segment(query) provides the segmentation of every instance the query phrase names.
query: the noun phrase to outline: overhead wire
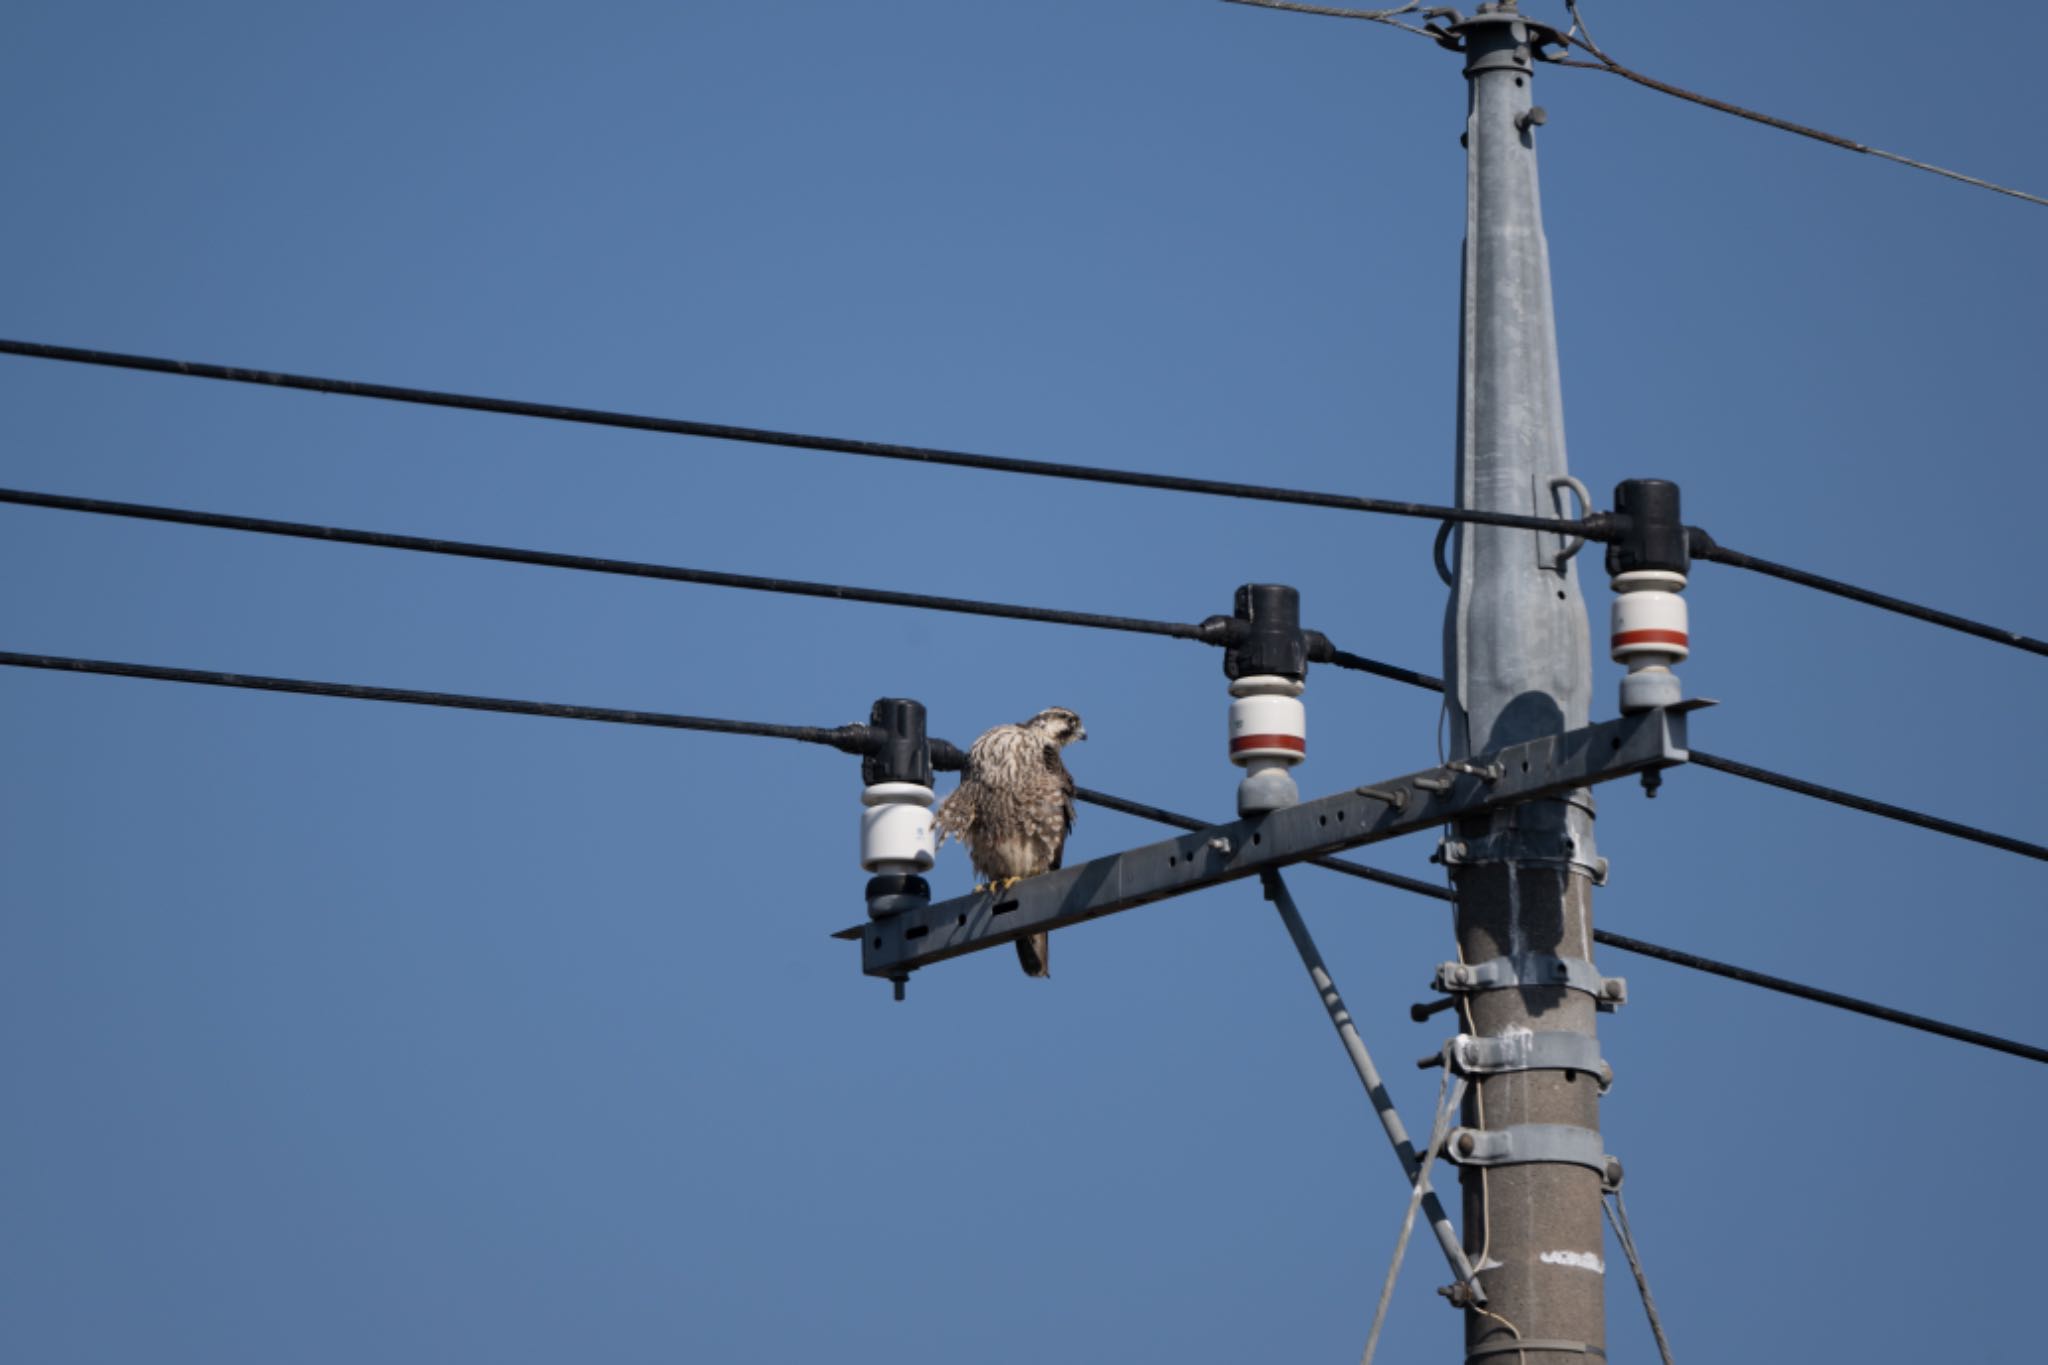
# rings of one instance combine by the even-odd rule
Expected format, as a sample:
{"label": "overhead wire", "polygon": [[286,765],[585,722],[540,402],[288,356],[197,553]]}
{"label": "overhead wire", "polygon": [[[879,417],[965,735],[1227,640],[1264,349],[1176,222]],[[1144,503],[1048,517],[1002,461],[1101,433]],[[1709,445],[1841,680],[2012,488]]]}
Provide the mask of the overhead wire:
{"label": "overhead wire", "polygon": [[[763,429],[227,366],[0,338],[0,354],[527,417],[850,454],[1034,476],[1389,515],[1447,523],[1485,525],[1580,536],[1595,542],[1610,542],[1621,533],[1616,518],[1601,512],[1574,520],[1056,462],[1023,459]],[[1693,528],[1696,557],[1762,573],[2037,654],[2048,655],[2048,642],[1720,546],[1710,536]],[[1399,679],[1369,661],[1334,663]]]}
{"label": "overhead wire", "polygon": [[[1545,57],[1552,64],[1608,72],[1644,87],[1707,108],[1845,150],[1871,156],[2047,208],[2048,198],[1908,157],[1809,126],[1720,100],[1641,73],[1620,63],[1595,44],[1585,26],[1576,0],[1565,0],[1574,21],[1573,32],[1561,35],[1567,43],[1590,54],[1596,60],[1582,61],[1567,58]],[[1256,3],[1260,0],[1235,0],[1239,3]]]}
{"label": "overhead wire", "polygon": [[1695,528],[1691,529],[1692,557],[1759,573],[2034,654],[2048,656],[2048,641],[1926,606],[1722,546]]}
{"label": "overhead wire", "polygon": [[1361,10],[1329,7],[1303,3],[1293,0],[1227,0],[1227,3],[1330,17],[1364,20],[1385,24],[1410,33],[1435,40],[1436,36],[1428,28],[1404,22],[1398,17],[1421,9],[1420,0],[1394,7],[1376,10]]}
{"label": "overhead wire", "polygon": [[[1239,621],[1218,615],[1199,623],[1186,623],[720,571],[367,530],[0,487],[0,503],[196,527],[733,589],[1037,622],[1182,639],[1218,646],[1230,644]],[[1311,660],[1419,686],[1435,681],[1427,675],[1335,648],[1319,633],[1311,633]]]}
{"label": "overhead wire", "polygon": [[1842,994],[1597,928],[1593,935],[1596,942],[1678,966],[1957,1041],[2048,1065],[2048,1049],[1963,1027]]}
{"label": "overhead wire", "polygon": [[2048,861],[2048,847],[1851,793],[1693,749],[1688,750],[1692,764],[1765,785],[2038,860]]}
{"label": "overhead wire", "polygon": [[[0,487],[0,503],[182,525],[718,587],[1019,620],[1182,639],[1220,646],[1230,643],[1231,617],[1212,617],[1201,623],[1175,622],[718,571],[365,530]],[[1802,795],[2047,862],[2048,847],[1695,750],[1691,757],[1702,766]],[[1445,683],[1435,676],[1338,649],[1318,635],[1311,659],[1441,693]]]}
{"label": "overhead wire", "polygon": [[1425,519],[1551,531],[1600,539],[1605,530],[1595,522],[1470,509],[1158,473],[969,453],[937,448],[795,433],[733,425],[244,368],[0,338],[0,353],[46,360],[548,420],[1122,486]]}
{"label": "overhead wire", "polygon": [[853,753],[861,753],[868,737],[867,727],[859,725],[832,727],[774,724],[658,712],[575,705],[391,687],[341,683],[0,650],[0,666],[89,674],[250,690],[373,701],[702,732],[775,738],[827,746]]}
{"label": "overhead wire", "polygon": [[[1537,56],[1547,64],[1606,72],[1655,91],[1720,112],[1856,153],[1864,154],[2047,208],[2048,198],[1886,150],[1816,128],[1711,97],[1639,72],[1612,58],[1593,41],[1574,0],[1566,0],[1573,22],[1571,31],[1555,34],[1557,39],[1594,57],[1589,61],[1551,55],[1538,46]],[[1225,0],[1229,3],[1321,16],[1389,24],[1456,50],[1456,40],[1451,30],[1405,23],[1395,17],[1415,10],[1415,4],[1391,9],[1363,10],[1298,3],[1294,0]],[[1428,19],[1456,14],[1450,9],[1423,10]]]}
{"label": "overhead wire", "polygon": [[[1213,617],[1199,624],[1038,607],[587,556],[8,488],[0,488],[0,503],[182,525],[717,587],[1010,619],[1183,639],[1214,645],[1227,645],[1232,618]],[[2048,847],[1693,749],[1692,759],[1702,766],[1795,793],[2047,862]],[[1441,678],[1338,649],[1319,636],[1323,646],[1310,656],[1318,661],[1436,692],[1445,690]]]}
{"label": "overhead wire", "polygon": [[[858,754],[867,752],[876,738],[868,726],[855,724],[832,727],[775,724],[665,713],[299,679],[0,650],[0,666],[274,692],[792,740]],[[1596,928],[1594,940],[1622,950],[2030,1060],[2048,1063],[2047,1050],[1625,936]],[[1304,859],[1316,866],[1452,903],[1455,895],[1443,887],[1333,857]],[[1089,789],[1078,789],[1077,800],[1186,829],[1208,829],[1207,821]],[[935,769],[957,771],[964,761],[963,750],[935,738],[930,745]]]}

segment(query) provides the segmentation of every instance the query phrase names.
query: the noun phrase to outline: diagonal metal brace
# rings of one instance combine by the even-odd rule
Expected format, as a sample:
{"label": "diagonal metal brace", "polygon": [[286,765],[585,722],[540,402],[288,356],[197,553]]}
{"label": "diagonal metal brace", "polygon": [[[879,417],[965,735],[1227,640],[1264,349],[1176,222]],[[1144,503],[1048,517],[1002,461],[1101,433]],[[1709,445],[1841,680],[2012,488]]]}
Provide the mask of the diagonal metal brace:
{"label": "diagonal metal brace", "polygon": [[1485,774],[1434,768],[1112,855],[1025,880],[998,894],[985,892],[935,903],[843,931],[843,937],[861,939],[863,973],[888,979],[939,961],[1244,877],[1529,801],[1559,797],[1584,786],[1687,762],[1686,718],[1683,711],[1652,710],[1499,749],[1472,764]]}
{"label": "diagonal metal brace", "polygon": [[[1430,1185],[1429,1156],[1419,1157],[1368,1050],[1287,887],[1282,874],[1274,870],[1263,875],[1267,898],[1274,903],[1368,1096],[1407,1179],[1417,1206],[1424,1210],[1458,1284],[1478,1304],[1487,1301],[1484,1290],[1439,1198]],[[1447,1092],[1429,1138],[1432,1145],[1445,1139],[1440,1127],[1457,1108],[1457,1097]],[[1452,1087],[1462,1093],[1463,1080]]]}

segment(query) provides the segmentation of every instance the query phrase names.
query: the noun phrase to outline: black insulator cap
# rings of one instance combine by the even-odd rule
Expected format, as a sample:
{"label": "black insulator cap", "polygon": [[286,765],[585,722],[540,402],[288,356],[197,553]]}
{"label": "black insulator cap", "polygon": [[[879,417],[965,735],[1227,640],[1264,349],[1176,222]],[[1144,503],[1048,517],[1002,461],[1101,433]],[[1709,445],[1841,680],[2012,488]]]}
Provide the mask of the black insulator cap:
{"label": "black insulator cap", "polygon": [[1224,672],[1229,679],[1260,675],[1278,675],[1298,680],[1304,678],[1308,663],[1308,641],[1299,624],[1299,592],[1291,586],[1275,584],[1244,584],[1235,591],[1235,618],[1247,624],[1241,637],[1225,649]]}
{"label": "black insulator cap", "polygon": [[1690,572],[1689,536],[1680,511],[1680,488],[1670,480],[1636,479],[1619,482],[1614,492],[1614,517],[1620,535],[1606,547],[1606,568],[1610,576],[1638,571]]}
{"label": "black insulator cap", "polygon": [[931,894],[928,882],[920,876],[908,874],[886,874],[872,877],[867,884],[865,894],[871,919],[881,919],[929,904]]}
{"label": "black insulator cap", "polygon": [[919,701],[900,698],[885,698],[875,701],[870,718],[870,728],[875,746],[862,760],[862,778],[866,785],[895,782],[931,786],[933,772],[926,732],[926,709]]}

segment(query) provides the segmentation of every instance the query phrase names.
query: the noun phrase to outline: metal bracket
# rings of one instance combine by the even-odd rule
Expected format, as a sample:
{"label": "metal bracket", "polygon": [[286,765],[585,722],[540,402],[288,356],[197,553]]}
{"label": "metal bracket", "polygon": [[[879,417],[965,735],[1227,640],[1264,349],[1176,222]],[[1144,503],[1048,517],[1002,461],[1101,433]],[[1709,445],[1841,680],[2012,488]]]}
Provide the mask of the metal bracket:
{"label": "metal bracket", "polygon": [[1303,861],[1530,802],[1561,799],[1589,785],[1688,761],[1684,717],[1652,709],[1510,746],[1473,758],[1472,766],[1500,773],[1496,780],[1438,767],[1358,788],[1028,878],[998,893],[973,894],[912,909],[847,932],[862,942],[862,971],[888,979],[939,961]]}
{"label": "metal bracket", "polygon": [[[1532,500],[1537,516],[1551,515],[1563,519],[1582,519],[1593,510],[1594,504],[1586,487],[1581,481],[1567,474],[1547,478],[1539,473],[1532,473]],[[1585,536],[1558,532],[1557,543],[1553,544],[1551,533],[1537,532],[1537,566],[1563,575],[1570,559],[1584,547]],[[1572,490],[1578,500],[1577,509],[1566,509],[1557,493],[1564,489]],[[1538,124],[1545,122],[1541,109],[1533,109],[1525,117]]]}
{"label": "metal bracket", "polygon": [[1627,1003],[1627,986],[1624,978],[1605,978],[1589,960],[1545,954],[1523,954],[1496,958],[1474,964],[1447,962],[1438,966],[1433,984],[1435,990],[1449,994],[1519,988],[1560,988],[1580,991],[1595,997],[1597,1009],[1607,1012]]}
{"label": "metal bracket", "polygon": [[1600,1132],[1572,1125],[1526,1124],[1494,1130],[1459,1127],[1450,1134],[1444,1148],[1445,1158],[1460,1166],[1489,1167],[1525,1164],[1571,1164],[1583,1166],[1600,1174],[1604,1183],[1608,1179],[1610,1159],[1604,1151]]}
{"label": "metal bracket", "polygon": [[1465,1360],[1469,1362],[1510,1353],[1546,1352],[1551,1353],[1578,1354],[1606,1360],[1607,1355],[1603,1348],[1586,1343],[1566,1340],[1508,1337],[1473,1348],[1466,1353]]}
{"label": "metal bracket", "polygon": [[1476,836],[1442,838],[1433,860],[1447,866],[1506,863],[1568,867],[1584,870],[1596,886],[1606,885],[1610,862],[1599,855],[1581,857],[1577,839],[1567,828],[1531,829],[1516,826]]}
{"label": "metal bracket", "polygon": [[1484,1037],[1460,1033],[1448,1041],[1442,1056],[1426,1059],[1418,1065],[1426,1067],[1445,1061],[1457,1072],[1470,1077],[1542,1070],[1558,1070],[1588,1073],[1596,1078],[1603,1096],[1612,1085],[1613,1070],[1601,1057],[1596,1037],[1571,1031],[1519,1031]]}

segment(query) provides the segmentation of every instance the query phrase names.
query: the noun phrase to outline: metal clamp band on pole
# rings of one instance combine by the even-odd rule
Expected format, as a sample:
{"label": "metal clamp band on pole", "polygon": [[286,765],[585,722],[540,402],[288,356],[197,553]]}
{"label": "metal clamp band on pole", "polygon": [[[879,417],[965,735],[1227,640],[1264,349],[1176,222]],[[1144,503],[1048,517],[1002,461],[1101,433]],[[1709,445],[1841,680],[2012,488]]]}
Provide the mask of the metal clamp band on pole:
{"label": "metal clamp band on pole", "polygon": [[[1541,1070],[1583,1071],[1596,1077],[1603,1095],[1612,1084],[1612,1070],[1600,1055],[1597,1037],[1570,1031],[1517,1031],[1495,1036],[1457,1035],[1446,1044],[1442,1059],[1458,1073],[1469,1077]],[[1426,1059],[1423,1066],[1434,1065],[1435,1059]]]}
{"label": "metal clamp band on pole", "polygon": [[1434,989],[1449,994],[1519,988],[1559,988],[1579,991],[1594,997],[1601,1007],[1611,1009],[1627,1002],[1626,979],[1604,977],[1590,960],[1546,954],[1532,953],[1499,957],[1476,963],[1446,962],[1437,967]]}
{"label": "metal clamp band on pole", "polygon": [[1492,1342],[1473,1348],[1466,1353],[1465,1360],[1469,1362],[1488,1357],[1517,1352],[1545,1352],[1577,1354],[1607,1359],[1605,1349],[1582,1342],[1541,1339],[1511,1338]]}
{"label": "metal clamp band on pole", "polygon": [[1571,1125],[1549,1124],[1526,1124],[1495,1130],[1461,1127],[1453,1132],[1445,1148],[1446,1158],[1459,1166],[1492,1167],[1531,1164],[1573,1164],[1597,1171],[1605,1182],[1611,1162],[1598,1131]]}

